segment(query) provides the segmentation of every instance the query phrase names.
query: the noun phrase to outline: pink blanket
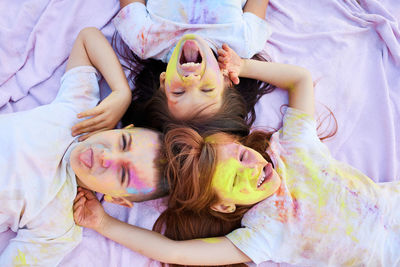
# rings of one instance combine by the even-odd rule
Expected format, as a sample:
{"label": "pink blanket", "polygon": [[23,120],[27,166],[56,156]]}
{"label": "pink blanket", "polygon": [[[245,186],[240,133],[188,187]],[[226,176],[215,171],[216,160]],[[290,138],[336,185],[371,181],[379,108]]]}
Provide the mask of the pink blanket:
{"label": "pink blanket", "polygon": [[[336,136],[326,142],[335,157],[356,167],[378,182],[400,180],[400,17],[400,2],[396,0],[270,0],[266,18],[274,32],[264,49],[276,62],[291,63],[306,67],[314,75],[317,113],[322,119],[327,113],[326,105],[332,110],[338,122],[338,131]],[[0,112],[11,112],[47,103],[55,96],[68,52],[79,29],[89,25],[103,27],[118,8],[117,2],[102,0],[68,1],[68,6],[62,1],[27,0],[22,3],[0,3],[0,23]],[[63,260],[61,266],[159,266],[159,264],[109,240],[85,228],[83,242]],[[150,229],[162,208],[162,199],[137,204],[131,209],[109,204],[104,204],[108,212],[117,218]],[[281,119],[280,106],[288,101],[285,92],[278,90],[262,98],[257,106],[257,125],[278,127]],[[0,244],[5,246],[13,233],[6,233],[0,236]],[[329,120],[325,120],[322,128],[329,128]],[[262,266],[273,266],[277,264],[266,262]],[[105,28],[105,32],[110,35],[113,29]]]}

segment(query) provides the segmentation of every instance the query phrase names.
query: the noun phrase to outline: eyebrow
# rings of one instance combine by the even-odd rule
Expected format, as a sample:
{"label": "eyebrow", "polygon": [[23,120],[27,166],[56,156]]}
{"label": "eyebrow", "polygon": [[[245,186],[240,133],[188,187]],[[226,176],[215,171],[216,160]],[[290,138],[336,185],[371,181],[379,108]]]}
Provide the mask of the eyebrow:
{"label": "eyebrow", "polygon": [[[130,182],[130,175],[129,166],[123,166],[122,168],[122,172],[121,185],[123,186],[126,178],[127,176],[128,184],[127,182],[128,186]],[[132,134],[129,132],[125,133],[128,135],[128,141],[126,147],[127,150],[129,151],[131,149],[132,141]],[[124,136],[126,136],[125,134],[124,132]]]}
{"label": "eyebrow", "polygon": [[[132,142],[132,133],[128,132],[128,144],[127,146],[129,152],[131,150]],[[130,184],[131,178],[131,174],[129,166],[128,166],[127,181],[128,179],[127,186]]]}

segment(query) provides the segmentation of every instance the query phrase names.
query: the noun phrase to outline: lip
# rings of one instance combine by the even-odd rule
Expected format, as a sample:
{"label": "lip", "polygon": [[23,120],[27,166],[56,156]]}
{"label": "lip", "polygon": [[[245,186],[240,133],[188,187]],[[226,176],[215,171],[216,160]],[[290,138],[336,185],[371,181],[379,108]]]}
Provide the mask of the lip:
{"label": "lip", "polygon": [[93,165],[93,152],[92,148],[88,148],[86,149],[80,153],[78,157],[81,163],[83,163],[87,168],[91,169]]}
{"label": "lip", "polygon": [[[192,74],[195,75],[201,75],[205,67],[205,54],[202,45],[194,38],[183,39],[180,45],[180,50],[178,56],[177,67],[178,73],[182,76],[188,76]],[[191,63],[184,61],[189,61],[193,63]]]}
{"label": "lip", "polygon": [[273,169],[271,163],[267,163],[263,168],[260,175],[259,179],[257,181],[257,186],[256,184],[257,189],[261,188],[261,187],[269,181],[270,181],[273,175]]}

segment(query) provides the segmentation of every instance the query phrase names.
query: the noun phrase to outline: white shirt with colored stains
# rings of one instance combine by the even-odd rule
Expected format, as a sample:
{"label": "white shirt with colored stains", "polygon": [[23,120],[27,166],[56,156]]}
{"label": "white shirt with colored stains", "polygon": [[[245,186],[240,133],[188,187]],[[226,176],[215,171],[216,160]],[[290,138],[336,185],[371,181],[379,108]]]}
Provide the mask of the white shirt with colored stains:
{"label": "white shirt with colored stains", "polygon": [[206,40],[215,53],[225,42],[242,58],[249,58],[262,51],[271,33],[266,21],[249,12],[243,13],[242,8],[246,1],[240,0],[208,0],[198,1],[176,0],[147,0],[147,6],[137,2],[132,3],[120,10],[113,22],[119,34],[132,51],[142,59],[153,58],[168,62],[174,48],[184,34],[196,34]]}
{"label": "white shirt with colored stains", "polygon": [[74,144],[74,139],[71,135],[71,127],[78,122],[76,114],[96,105],[99,100],[99,90],[96,70],[88,65],[72,69],[64,74],[57,97],[51,104],[40,106],[31,110],[8,114],[0,115],[0,232],[10,229],[18,234],[12,239],[0,256],[0,266],[56,266],[68,252],[69,252],[80,242],[82,234],[81,228],[75,225],[73,218],[72,207],[77,185],[75,175],[68,161],[70,149]]}
{"label": "white shirt with colored stains", "polygon": [[246,213],[242,221],[243,228],[238,229],[227,235],[234,244],[256,263],[269,260],[305,266],[398,266],[400,262],[400,182],[394,182],[377,184],[364,174],[352,167],[333,158],[328,149],[319,139],[316,132],[316,122],[312,117],[289,107],[285,115],[282,129],[273,134],[268,152],[282,181],[281,186],[275,194],[258,204]]}

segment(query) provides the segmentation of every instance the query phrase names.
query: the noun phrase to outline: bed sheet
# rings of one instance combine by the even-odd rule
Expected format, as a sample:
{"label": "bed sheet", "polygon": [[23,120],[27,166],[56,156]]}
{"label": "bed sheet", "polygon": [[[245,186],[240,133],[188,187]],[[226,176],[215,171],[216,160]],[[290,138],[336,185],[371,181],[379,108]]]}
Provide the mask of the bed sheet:
{"label": "bed sheet", "polygon": [[[266,18],[274,32],[263,50],[275,61],[300,65],[310,70],[314,78],[316,99],[316,113],[322,123],[321,132],[332,128],[332,120],[322,120],[328,114],[327,107],[333,111],[338,123],[337,135],[325,142],[335,157],[356,167],[378,182],[400,180],[400,30],[399,26],[400,12],[400,1],[394,0],[270,0]],[[60,13],[68,13],[64,32],[54,27],[39,27],[44,18],[26,16],[32,12],[27,11],[19,16],[0,17],[0,112],[14,112],[50,102],[55,96],[60,78],[65,67],[65,60],[74,40],[70,37],[76,35],[80,28],[90,25],[100,27],[110,37],[113,30],[108,21],[118,8],[116,1],[80,1],[68,0],[69,8],[62,8],[66,1],[25,0],[22,5],[31,5],[35,1],[39,15],[48,10],[54,11],[52,18],[56,22],[60,17]],[[80,245],[64,258],[60,266],[160,266],[160,264],[115,243],[88,229],[84,229],[84,238]],[[163,207],[164,199],[137,203],[130,209],[107,203],[103,205],[111,215],[129,223],[150,229]],[[257,116],[256,125],[263,128],[267,126],[278,128],[282,117],[281,106],[288,102],[285,91],[277,90],[262,98],[256,106]],[[5,245],[14,234],[7,232],[0,235],[0,248]],[[78,26],[72,18],[79,19],[84,12],[95,13],[92,17],[85,17]],[[13,12],[21,13],[21,1],[10,5]],[[36,36],[16,34],[22,30],[30,28],[32,33],[37,29]],[[286,264],[266,262],[260,266],[286,266]],[[4,13],[5,3],[0,1],[0,12]],[[59,38],[60,42],[51,43],[47,41]],[[39,42],[44,33],[48,37]],[[51,5],[58,6],[58,11],[53,9]],[[27,50],[21,49],[26,42]],[[10,40],[16,44],[10,46]]]}

